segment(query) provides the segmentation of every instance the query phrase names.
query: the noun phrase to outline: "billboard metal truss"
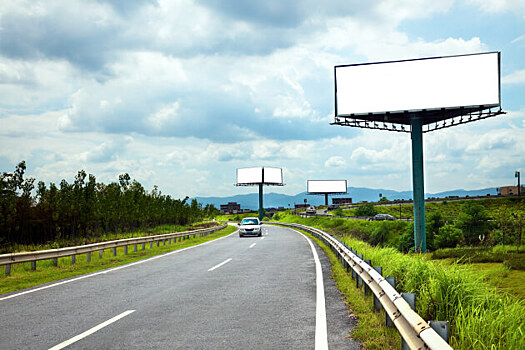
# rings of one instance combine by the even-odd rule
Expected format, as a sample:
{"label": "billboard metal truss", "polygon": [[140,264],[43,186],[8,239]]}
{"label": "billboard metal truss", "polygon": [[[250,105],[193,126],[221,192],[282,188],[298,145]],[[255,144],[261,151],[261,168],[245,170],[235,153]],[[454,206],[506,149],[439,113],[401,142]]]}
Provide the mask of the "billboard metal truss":
{"label": "billboard metal truss", "polygon": [[[411,133],[409,112],[407,113],[405,118],[408,122],[406,123],[383,121],[373,117],[368,118],[361,116],[357,119],[354,117],[340,116],[336,116],[334,122],[330,125],[336,125],[372,129]],[[433,121],[423,125],[423,133],[468,123],[497,116],[503,114],[507,114],[500,108],[494,111],[491,109],[483,111],[471,112],[464,111],[462,115],[457,116],[453,116],[448,119],[442,119],[435,121]],[[384,119],[388,120],[388,116]]]}

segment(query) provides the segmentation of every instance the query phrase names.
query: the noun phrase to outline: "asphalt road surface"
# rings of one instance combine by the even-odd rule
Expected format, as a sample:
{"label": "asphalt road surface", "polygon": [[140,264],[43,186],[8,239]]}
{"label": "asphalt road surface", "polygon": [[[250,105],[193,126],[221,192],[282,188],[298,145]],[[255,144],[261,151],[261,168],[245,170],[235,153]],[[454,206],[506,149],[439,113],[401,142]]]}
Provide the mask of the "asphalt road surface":
{"label": "asphalt road surface", "polygon": [[[313,244],[318,254],[324,282],[324,298],[320,300],[319,291],[323,286],[316,285],[318,273],[311,245],[303,235],[290,229],[264,225],[264,237],[240,238],[235,234],[188,249],[178,251],[121,267],[67,280],[60,284],[48,284],[44,289],[36,287],[21,293],[0,295],[0,349],[279,349],[326,349],[358,349],[360,345],[347,336],[357,322],[349,316],[341,295],[330,278],[330,262],[322,250]],[[324,301],[325,308],[315,307]]]}

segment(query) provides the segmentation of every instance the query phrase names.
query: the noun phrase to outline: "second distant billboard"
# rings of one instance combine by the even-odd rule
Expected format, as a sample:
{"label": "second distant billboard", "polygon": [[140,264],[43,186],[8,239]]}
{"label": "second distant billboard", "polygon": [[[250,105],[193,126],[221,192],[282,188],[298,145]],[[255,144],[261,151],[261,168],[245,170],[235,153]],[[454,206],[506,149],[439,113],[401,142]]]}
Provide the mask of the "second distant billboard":
{"label": "second distant billboard", "polygon": [[269,184],[282,185],[283,181],[282,170],[281,168],[267,167],[252,167],[248,168],[237,168],[237,185],[264,184]]}
{"label": "second distant billboard", "polygon": [[347,193],[347,180],[307,180],[307,192],[310,194],[320,194],[341,193]]}

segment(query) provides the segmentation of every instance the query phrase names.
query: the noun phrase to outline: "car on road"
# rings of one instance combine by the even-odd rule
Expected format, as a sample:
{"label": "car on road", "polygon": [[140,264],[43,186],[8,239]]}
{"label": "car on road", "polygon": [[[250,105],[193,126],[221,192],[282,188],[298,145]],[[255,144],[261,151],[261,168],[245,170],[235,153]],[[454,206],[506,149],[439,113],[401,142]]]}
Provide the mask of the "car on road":
{"label": "car on road", "polygon": [[378,221],[391,220],[395,220],[395,217],[391,216],[393,215],[385,214],[377,214],[373,217],[369,218],[369,221]]}
{"label": "car on road", "polygon": [[314,207],[310,206],[311,207],[307,208],[306,213],[309,214],[316,214],[316,209]]}
{"label": "car on road", "polygon": [[262,236],[262,225],[258,217],[246,217],[238,224],[239,226],[239,237],[242,237],[250,235],[253,236]]}

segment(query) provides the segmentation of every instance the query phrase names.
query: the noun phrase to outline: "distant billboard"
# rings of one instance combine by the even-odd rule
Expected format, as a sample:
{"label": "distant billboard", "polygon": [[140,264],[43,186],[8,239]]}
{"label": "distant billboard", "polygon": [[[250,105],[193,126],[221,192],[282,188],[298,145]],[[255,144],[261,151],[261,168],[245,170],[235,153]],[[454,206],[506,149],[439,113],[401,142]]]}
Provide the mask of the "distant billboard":
{"label": "distant billboard", "polygon": [[307,180],[307,192],[310,194],[320,194],[341,193],[347,193],[347,180]]}
{"label": "distant billboard", "polygon": [[387,62],[383,62],[335,66],[335,108],[336,116],[353,116],[357,118],[361,115],[425,111],[442,109],[465,108],[480,110],[500,106],[500,52],[495,52],[477,54],[417,59]]}
{"label": "distant billboard", "polygon": [[248,168],[237,168],[237,185],[264,184],[269,184],[282,185],[283,181],[282,172],[282,168],[266,167],[252,167]]}

